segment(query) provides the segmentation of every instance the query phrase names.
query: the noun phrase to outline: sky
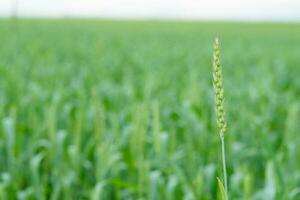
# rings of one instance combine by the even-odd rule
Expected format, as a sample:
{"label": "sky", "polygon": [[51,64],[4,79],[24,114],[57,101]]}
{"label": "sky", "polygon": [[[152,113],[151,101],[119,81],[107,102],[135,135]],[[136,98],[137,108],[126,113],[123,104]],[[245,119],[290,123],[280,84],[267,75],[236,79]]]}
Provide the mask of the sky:
{"label": "sky", "polygon": [[11,16],[13,8],[14,2],[18,1],[18,12],[19,16],[32,17],[89,17],[112,18],[124,18],[147,19],[189,19],[220,20],[236,20],[259,21],[300,21],[300,0],[0,0],[0,16],[4,17]]}

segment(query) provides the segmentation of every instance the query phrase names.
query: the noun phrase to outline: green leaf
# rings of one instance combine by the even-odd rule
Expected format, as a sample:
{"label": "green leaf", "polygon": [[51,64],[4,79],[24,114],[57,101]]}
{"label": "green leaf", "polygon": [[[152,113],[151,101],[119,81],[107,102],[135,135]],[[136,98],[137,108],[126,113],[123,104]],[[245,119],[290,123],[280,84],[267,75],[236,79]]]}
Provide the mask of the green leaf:
{"label": "green leaf", "polygon": [[227,197],[227,195],[223,184],[221,180],[217,177],[218,184],[219,190],[221,197],[222,200],[228,200]]}

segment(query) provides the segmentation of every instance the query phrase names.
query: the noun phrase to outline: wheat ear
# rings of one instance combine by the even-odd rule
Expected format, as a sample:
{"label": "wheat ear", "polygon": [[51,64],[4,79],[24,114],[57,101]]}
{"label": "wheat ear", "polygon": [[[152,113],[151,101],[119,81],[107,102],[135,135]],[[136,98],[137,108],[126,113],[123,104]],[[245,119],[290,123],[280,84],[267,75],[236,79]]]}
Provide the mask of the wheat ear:
{"label": "wheat ear", "polygon": [[215,40],[214,46],[213,67],[213,79],[215,94],[215,107],[216,113],[217,123],[219,134],[221,140],[222,162],[223,167],[224,183],[226,199],[228,198],[228,194],[227,175],[226,164],[225,149],[224,136],[226,129],[225,113],[224,106],[224,91],[222,79],[222,68],[220,62],[220,47],[219,40],[217,37]]}

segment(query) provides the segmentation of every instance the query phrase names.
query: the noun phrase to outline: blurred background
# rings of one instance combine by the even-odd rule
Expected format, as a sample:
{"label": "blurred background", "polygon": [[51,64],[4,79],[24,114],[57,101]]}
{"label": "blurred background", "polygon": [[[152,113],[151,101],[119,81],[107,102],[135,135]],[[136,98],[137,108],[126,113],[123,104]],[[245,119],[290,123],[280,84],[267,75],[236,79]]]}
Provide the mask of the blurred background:
{"label": "blurred background", "polygon": [[300,1],[296,0],[146,0],[0,0],[0,200],[63,200],[88,200],[222,200],[222,192],[218,186],[217,177],[223,177],[220,152],[220,140],[216,123],[212,77],[213,44],[216,36],[220,38],[223,73],[227,130],[225,137],[230,200],[300,200],[300,194],[300,122],[300,23]]}

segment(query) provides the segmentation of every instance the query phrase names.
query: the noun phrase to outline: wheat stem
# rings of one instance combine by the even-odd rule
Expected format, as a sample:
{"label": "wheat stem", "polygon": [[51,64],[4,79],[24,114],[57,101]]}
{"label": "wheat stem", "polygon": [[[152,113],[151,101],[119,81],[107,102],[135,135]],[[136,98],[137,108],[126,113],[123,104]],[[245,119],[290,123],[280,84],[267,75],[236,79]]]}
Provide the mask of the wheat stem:
{"label": "wheat stem", "polygon": [[225,137],[221,138],[222,158],[223,172],[224,180],[225,194],[226,192],[225,196],[226,194],[226,200],[228,199],[228,190],[227,175],[226,162],[225,147],[224,138]]}

